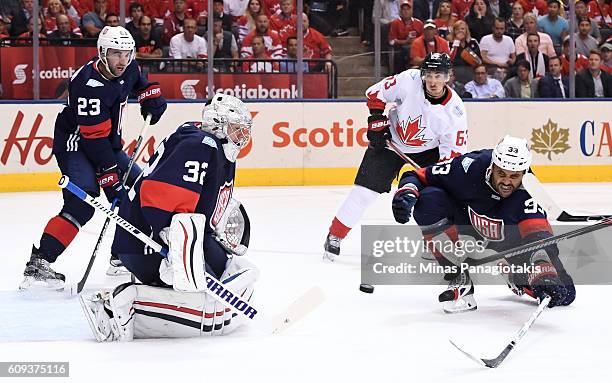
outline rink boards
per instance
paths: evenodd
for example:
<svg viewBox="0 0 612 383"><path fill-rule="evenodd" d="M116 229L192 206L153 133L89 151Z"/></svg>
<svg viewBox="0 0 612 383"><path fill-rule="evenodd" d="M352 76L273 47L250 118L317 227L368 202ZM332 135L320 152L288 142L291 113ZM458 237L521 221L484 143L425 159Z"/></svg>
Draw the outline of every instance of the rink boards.
<svg viewBox="0 0 612 383"><path fill-rule="evenodd" d="M270 102L248 103L254 119L253 140L239 155L237 185L247 186L266 185L328 185L351 184L366 146L366 123L368 112L364 102ZM612 182L612 101L520 102L499 101L495 102L466 102L469 125L469 149L491 148L505 133L528 138L534 151L534 170L540 179L547 182ZM63 106L58 103L0 103L0 191L53 190L59 178L58 169L51 152L55 116ZM148 160L158 142L183 122L199 120L203 103L171 102L161 121L150 129L138 158L141 165ZM143 124L138 104L129 103L123 111L123 134L128 148L133 148L135 139Z"/></svg>

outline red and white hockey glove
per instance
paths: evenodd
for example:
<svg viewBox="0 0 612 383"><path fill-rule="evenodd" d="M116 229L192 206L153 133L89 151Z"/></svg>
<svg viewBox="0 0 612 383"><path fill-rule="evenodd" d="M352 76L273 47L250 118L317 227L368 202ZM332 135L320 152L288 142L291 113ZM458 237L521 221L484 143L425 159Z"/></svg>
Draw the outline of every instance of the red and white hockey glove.
<svg viewBox="0 0 612 383"><path fill-rule="evenodd" d="M370 142L370 146L376 149L381 149L386 147L386 141L391 138L390 128L389 130L390 124L388 118L382 114L373 114L368 117L368 126L367 137Z"/></svg>
<svg viewBox="0 0 612 383"><path fill-rule="evenodd" d="M153 82L138 91L138 98L141 108L141 113L144 119L149 113L152 116L150 124L153 125L157 123L167 108L167 103L165 99L162 95L160 86L158 82Z"/></svg>
<svg viewBox="0 0 612 383"><path fill-rule="evenodd" d="M116 198L118 206L123 195L124 189L120 179L117 164L102 170L97 173L97 178L99 186L102 188L109 202L113 202Z"/></svg>

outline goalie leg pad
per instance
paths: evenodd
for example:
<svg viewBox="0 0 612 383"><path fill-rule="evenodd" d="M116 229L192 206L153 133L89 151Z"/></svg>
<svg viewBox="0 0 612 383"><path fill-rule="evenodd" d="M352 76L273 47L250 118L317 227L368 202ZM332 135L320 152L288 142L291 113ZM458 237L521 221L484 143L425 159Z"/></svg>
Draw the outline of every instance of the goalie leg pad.
<svg viewBox="0 0 612 383"><path fill-rule="evenodd" d="M131 283L127 283L119 286L112 292L105 290L98 291L89 297L80 296L79 299L91 329L97 341L101 342L106 341L131 341L134 336L134 323L133 319L134 313L133 304L137 294L137 286Z"/></svg>

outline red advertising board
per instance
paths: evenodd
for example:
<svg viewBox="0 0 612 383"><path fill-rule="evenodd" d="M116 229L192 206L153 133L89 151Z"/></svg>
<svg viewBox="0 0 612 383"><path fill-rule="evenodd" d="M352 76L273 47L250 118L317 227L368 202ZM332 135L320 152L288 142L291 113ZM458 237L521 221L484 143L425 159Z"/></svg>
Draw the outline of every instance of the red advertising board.
<svg viewBox="0 0 612 383"><path fill-rule="evenodd" d="M214 91L233 95L242 99L287 99L298 98L297 91L297 78L296 74L278 73L236 74L214 74ZM183 74L163 74L149 73L148 77L149 81L156 81L160 83L164 97L168 99L201 99L207 97L207 77L205 73ZM326 73L310 73L304 75L304 87L303 94L304 98L328 98L328 78Z"/></svg>
<svg viewBox="0 0 612 383"><path fill-rule="evenodd" d="M64 81L70 79L71 75L90 59L96 55L96 47L57 47L45 46L39 48L40 82L40 98L55 98L58 86ZM0 49L1 80L3 91L3 99L33 99L32 83L33 79L33 47L8 47Z"/></svg>

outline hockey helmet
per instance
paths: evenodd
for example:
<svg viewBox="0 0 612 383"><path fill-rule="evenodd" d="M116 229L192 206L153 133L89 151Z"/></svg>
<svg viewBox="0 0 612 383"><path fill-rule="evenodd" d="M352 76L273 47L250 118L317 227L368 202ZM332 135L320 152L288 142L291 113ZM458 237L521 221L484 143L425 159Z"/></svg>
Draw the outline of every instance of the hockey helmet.
<svg viewBox="0 0 612 383"><path fill-rule="evenodd" d="M212 99L208 101L202 112L202 129L211 132L218 138L227 141L223 146L225 154L228 160L234 162L236 159L240 150L246 146L250 140L252 127L252 118L250 112L241 100L233 96L219 93L215 95Z"/></svg>
<svg viewBox="0 0 612 383"><path fill-rule="evenodd" d="M426 72L430 71L443 73L449 75L452 64L450 58L446 53L440 53L435 52L431 53L428 53L420 67L422 78Z"/></svg>
<svg viewBox="0 0 612 383"><path fill-rule="evenodd" d="M100 33L98 37L97 44L98 55L108 69L107 54L108 49L115 49L119 50L130 51L128 66L135 57L135 41L129 32L124 28L120 26L105 26Z"/></svg>
<svg viewBox="0 0 612 383"><path fill-rule="evenodd" d="M510 171L526 171L529 169L532 159L532 155L526 139L514 137L506 135L496 146L493 150L492 155L492 163L502 169Z"/></svg>

